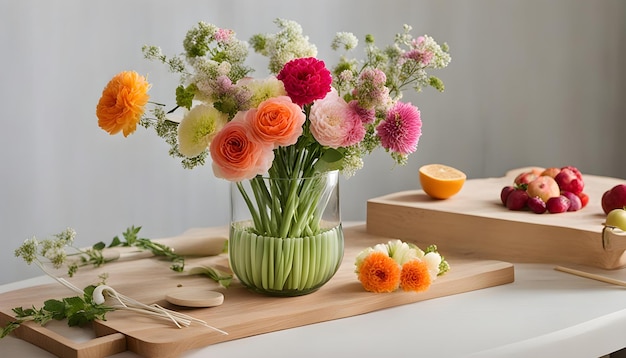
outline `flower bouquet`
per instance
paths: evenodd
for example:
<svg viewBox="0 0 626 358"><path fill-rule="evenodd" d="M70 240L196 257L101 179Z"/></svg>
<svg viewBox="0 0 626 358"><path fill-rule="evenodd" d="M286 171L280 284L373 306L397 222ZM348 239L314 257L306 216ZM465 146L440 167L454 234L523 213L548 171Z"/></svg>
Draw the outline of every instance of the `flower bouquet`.
<svg viewBox="0 0 626 358"><path fill-rule="evenodd" d="M244 285L265 293L294 295L312 292L329 280L339 267L343 254L343 243L338 196L338 172L349 178L363 166L363 157L381 146L399 164L405 164L409 155L416 150L421 133L420 110L415 106L402 100L402 90L409 88L419 92L428 85L442 92L444 87L441 79L428 74L427 70L445 68L450 61L447 45L440 46L429 36L412 37L408 24L395 38L393 44L381 49L369 34L365 39L365 59L359 60L347 56L359 43L352 33L338 32L331 44L332 49L344 52L335 67L329 67L317 57L317 48L304 36L300 24L277 18L278 33L253 35L248 42L238 40L233 31L202 22L188 31L183 43L184 54L166 57L157 46L143 46L145 58L163 62L172 71L181 75L180 85L176 89L176 108L168 112L160 104L155 104L148 117L145 113L150 85L143 76L131 71L117 74L105 88L97 108L99 126L111 134L122 133L126 136L135 131L138 124L152 129L171 146L169 154L180 159L185 169L204 165L209 154L214 175L233 182L233 216L229 246L229 255L232 269ZM253 69L244 64L250 48L269 59L269 76L264 78L249 77ZM171 112L182 111L182 121L173 120Z"/></svg>

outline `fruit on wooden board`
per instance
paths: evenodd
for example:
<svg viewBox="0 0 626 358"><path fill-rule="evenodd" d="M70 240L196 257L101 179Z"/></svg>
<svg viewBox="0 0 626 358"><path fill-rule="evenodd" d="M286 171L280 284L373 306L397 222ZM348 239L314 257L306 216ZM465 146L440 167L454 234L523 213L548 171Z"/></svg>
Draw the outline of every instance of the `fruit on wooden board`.
<svg viewBox="0 0 626 358"><path fill-rule="evenodd" d="M526 190L530 198L531 197L538 197L545 202L552 197L559 196L561 192L560 188L556 180L549 176L540 176L529 183Z"/></svg>
<svg viewBox="0 0 626 358"><path fill-rule="evenodd" d="M466 174L455 168L446 165L438 164L427 164L419 168L419 178L421 186L425 193L431 197L437 199L447 199L453 196L459 192L463 186L466 180Z"/></svg>
<svg viewBox="0 0 626 358"><path fill-rule="evenodd" d="M577 211L581 209L582 209L582 202L579 196L571 192L567 191L563 191L561 195L567 197L569 200L570 204L568 208L568 211Z"/></svg>
<svg viewBox="0 0 626 358"><path fill-rule="evenodd" d="M516 175L512 184L503 187L500 193L500 199L504 206L511 210L523 210L527 209L537 214L550 213L560 213L580 210L586 206L589 200L588 196L584 191L584 181L582 173L575 166L566 166L562 167L556 167L542 168L534 167ZM513 196L510 204L508 199L514 193L521 190L526 191L527 197L524 201L523 195L518 193ZM626 205L626 189L624 195L624 205ZM525 206L520 206L525 200Z"/></svg>
<svg viewBox="0 0 626 358"><path fill-rule="evenodd" d="M546 204L547 211L550 213L562 213L568 211L570 207L570 201L567 197L563 195L558 196L549 198Z"/></svg>
<svg viewBox="0 0 626 358"><path fill-rule="evenodd" d="M526 190L520 189L516 189L508 195L506 202L506 207L510 210L523 210L527 206L527 202L529 198L528 194Z"/></svg>
<svg viewBox="0 0 626 358"><path fill-rule="evenodd" d="M611 210L615 209L622 208L626 205L626 184L618 184L605 192L602 196L601 201L601 205L605 214L608 214Z"/></svg>
<svg viewBox="0 0 626 358"><path fill-rule="evenodd" d="M547 208L546 202L544 202L541 198L537 197L530 197L528 200L527 204L530 210L535 213L537 214L541 214L545 212L546 212Z"/></svg>
<svg viewBox="0 0 626 358"><path fill-rule="evenodd" d="M510 193L516 190L517 189L513 186L509 185L502 188L500 196L502 204L506 206L507 199Z"/></svg>
<svg viewBox="0 0 626 358"><path fill-rule="evenodd" d="M558 173L559 173L561 169L557 167L550 167L552 168L548 168L543 171L542 171L540 175L545 176L549 176L553 178L555 178Z"/></svg>
<svg viewBox="0 0 626 358"><path fill-rule="evenodd" d="M570 167L565 167L553 178L558 184L559 188L563 191L570 192L577 195L583 191L584 187L584 182L580 173L577 169Z"/></svg>
<svg viewBox="0 0 626 358"><path fill-rule="evenodd" d="M626 232L626 207L622 208L617 208L612 210L608 213L605 221L605 225L610 226L616 227Z"/></svg>

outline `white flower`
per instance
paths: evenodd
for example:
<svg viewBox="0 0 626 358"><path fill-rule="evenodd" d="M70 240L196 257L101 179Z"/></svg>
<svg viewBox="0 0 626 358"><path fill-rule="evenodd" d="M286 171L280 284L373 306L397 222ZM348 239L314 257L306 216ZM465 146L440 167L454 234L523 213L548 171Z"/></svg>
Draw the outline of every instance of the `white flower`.
<svg viewBox="0 0 626 358"><path fill-rule="evenodd" d="M358 45L358 40L354 34L349 32L337 32L331 44L331 49L336 50L342 47L346 50L350 50L356 48Z"/></svg>
<svg viewBox="0 0 626 358"><path fill-rule="evenodd" d="M373 247L373 251L375 251L382 252L388 255L389 255L389 253L388 246L385 244L378 244Z"/></svg>
<svg viewBox="0 0 626 358"><path fill-rule="evenodd" d="M430 273L433 280L436 279L436 278L439 273L439 266L442 260L440 254L436 252L430 252L425 255L422 259L427 265Z"/></svg>
<svg viewBox="0 0 626 358"><path fill-rule="evenodd" d="M373 252L375 251L372 247L368 247L360 252L357 256L355 260L355 272L358 273L363 262L367 256Z"/></svg>
<svg viewBox="0 0 626 358"><path fill-rule="evenodd" d="M420 257L420 251L405 242L403 242L400 240L393 240L388 242L389 250L389 254L399 265L403 265L409 261Z"/></svg>
<svg viewBox="0 0 626 358"><path fill-rule="evenodd" d="M258 79L247 77L240 80L237 84L239 86L243 86L249 89L252 94L250 101L250 108L256 108L262 102L270 98L282 96L286 96L288 94L285 90L283 82L278 80L275 76L270 76L264 79Z"/></svg>
<svg viewBox="0 0 626 358"><path fill-rule="evenodd" d="M205 151L215 135L227 122L227 115L217 110L211 105L201 104L194 107L187 113L178 126L178 132L179 152L188 157L194 157Z"/></svg>

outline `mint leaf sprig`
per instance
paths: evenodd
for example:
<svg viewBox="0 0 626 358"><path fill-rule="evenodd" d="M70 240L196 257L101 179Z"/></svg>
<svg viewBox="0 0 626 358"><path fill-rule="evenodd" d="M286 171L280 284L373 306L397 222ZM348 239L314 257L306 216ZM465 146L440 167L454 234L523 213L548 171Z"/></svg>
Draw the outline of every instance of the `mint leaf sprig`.
<svg viewBox="0 0 626 358"><path fill-rule="evenodd" d="M82 326L97 319L106 320L105 316L108 311L125 310L172 322L179 328L187 327L195 323L227 335L229 333L209 325L204 321L185 314L170 310L162 307L157 304L147 305L119 293L112 288L103 283L96 286L92 285L88 286L82 291L65 279L56 277L40 266L47 274L79 295L65 298L60 300L54 299L46 300L41 308L27 308L19 307L12 309L16 316L16 320L10 322L0 330L0 338L5 337L19 327L23 323L27 321L33 321L43 326L51 320L67 320L68 326Z"/></svg>

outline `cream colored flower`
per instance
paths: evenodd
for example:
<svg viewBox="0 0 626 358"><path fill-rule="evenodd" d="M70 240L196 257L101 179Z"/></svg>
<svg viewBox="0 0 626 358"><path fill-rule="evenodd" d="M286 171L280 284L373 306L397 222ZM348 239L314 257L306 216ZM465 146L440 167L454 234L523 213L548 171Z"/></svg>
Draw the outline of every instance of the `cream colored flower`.
<svg viewBox="0 0 626 358"><path fill-rule="evenodd" d="M237 83L238 86L244 86L248 88L252 94L250 101L250 108L256 108L262 102L270 98L282 96L286 96L288 94L285 90L283 82L279 80L274 76L271 76L264 79L244 78Z"/></svg>
<svg viewBox="0 0 626 358"><path fill-rule="evenodd" d="M408 244L399 240L393 240L388 242L389 250L389 254L399 265L403 265L407 262L413 259L418 258L418 252Z"/></svg>
<svg viewBox="0 0 626 358"><path fill-rule="evenodd" d="M432 279L434 280L437 276L439 272L439 266L442 260L441 256L439 253L435 252L430 252L425 255L422 259L427 265Z"/></svg>
<svg viewBox="0 0 626 358"><path fill-rule="evenodd" d="M201 104L194 107L187 113L178 126L178 132L179 152L187 157L191 158L200 154L207 149L211 141L218 131L226 124L228 119L227 115L219 111L210 105L205 104Z"/></svg>
<svg viewBox="0 0 626 358"><path fill-rule="evenodd" d="M368 247L360 252L357 256L355 260L355 272L358 273L362 264L365 259L371 253L375 251L372 247Z"/></svg>

